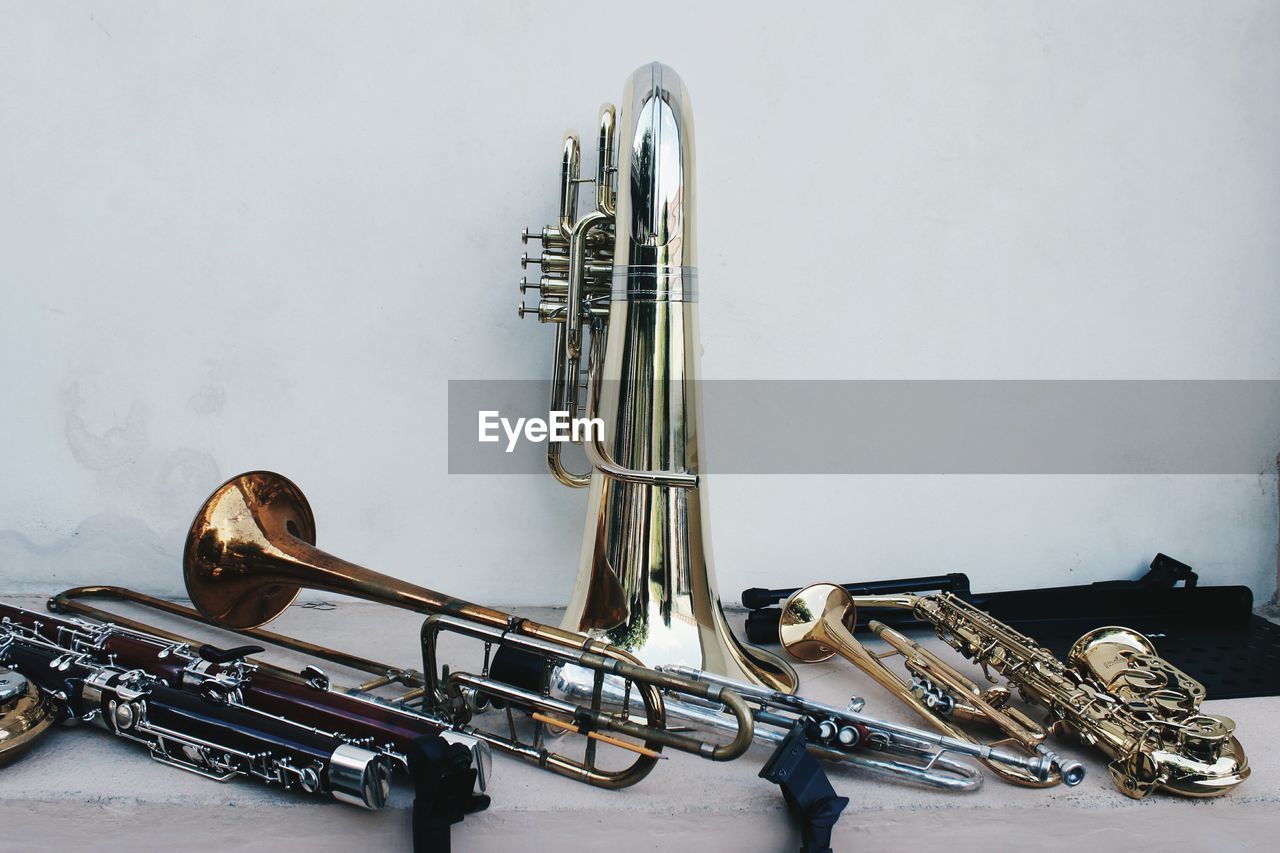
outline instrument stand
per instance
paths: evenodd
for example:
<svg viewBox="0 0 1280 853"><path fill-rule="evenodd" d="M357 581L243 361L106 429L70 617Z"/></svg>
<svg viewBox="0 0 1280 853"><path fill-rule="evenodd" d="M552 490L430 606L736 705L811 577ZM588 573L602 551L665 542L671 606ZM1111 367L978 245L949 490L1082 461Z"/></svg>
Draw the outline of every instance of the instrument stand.
<svg viewBox="0 0 1280 853"><path fill-rule="evenodd" d="M463 744L450 744L438 735L419 737L412 743L408 756L408 767L415 789L413 812L413 848L416 853L449 853L451 846L451 825L463 820L465 815L486 809L490 803L489 796L473 793L479 772L472 766L471 751Z"/></svg>
<svg viewBox="0 0 1280 853"><path fill-rule="evenodd" d="M841 813L849 803L849 799L836 794L820 763L808 753L806 729L812 723L803 717L796 722L788 736L780 743L760 772L760 777L778 785L790 810L802 823L802 845L799 853L831 853L831 832Z"/></svg>

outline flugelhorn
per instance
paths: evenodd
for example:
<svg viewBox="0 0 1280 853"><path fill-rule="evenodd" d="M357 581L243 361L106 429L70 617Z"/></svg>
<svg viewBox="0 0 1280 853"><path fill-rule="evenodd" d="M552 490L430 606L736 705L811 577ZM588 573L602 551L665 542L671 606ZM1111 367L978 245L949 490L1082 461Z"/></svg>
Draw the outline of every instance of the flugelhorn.
<svg viewBox="0 0 1280 853"><path fill-rule="evenodd" d="M212 494L197 514L188 535L184 552L184 576L188 594L198 611L214 623L274 643L280 637L257 629L284 611L304 587L344 594L425 614L421 687L415 690L416 707L488 743L492 748L524 759L546 769L599 787L618 788L636 783L653 768L664 746L720 761L739 757L751 744L751 715L744 701L732 691L645 668L633 656L597 640L475 604L393 578L336 557L315 547L315 519L300 488L279 474L257 470L231 478ZM548 751L543 744L541 722L532 743L521 740L509 724L498 730L482 730L471 722L489 700L529 711L537 720L592 733L582 761ZM569 663L587 670L600 682L612 676L631 686L629 692L641 722L634 721L632 708L616 713L604 709L597 695L588 705L575 705L552 697L545 681L556 668ZM729 742L713 743L667 730L662 692L722 704L737 723ZM464 635L485 643L485 666L477 675L437 666L436 638L444 630ZM490 676L490 650L505 650L535 661L542 683L513 683ZM622 769L606 769L596 765L596 746L603 739L636 755L633 763ZM307 653L349 664L353 657L305 643ZM638 739L641 745L619 740L617 735Z"/></svg>
<svg viewBox="0 0 1280 853"><path fill-rule="evenodd" d="M941 732L954 739L975 742L973 737L941 715L933 694L917 695L919 676L915 685L906 685L852 635L856 619L854 606L848 593L835 584L816 584L798 591L784 605L779 630L781 644L795 659L806 662L820 662L838 654L857 666ZM943 684L948 696L964 693L967 699L967 718L984 720L1004 732L1007 738L988 745L996 749L1012 745L1023 749L1033 760L1022 766L984 756L978 760L1003 780L1033 788L1058 784L1077 785L1084 777L1084 767L1077 761L1062 758L1044 744L1045 733L1037 724L1015 709L998 708L1008 696L980 695L967 678L938 661L930 659L930 675Z"/></svg>
<svg viewBox="0 0 1280 853"><path fill-rule="evenodd" d="M561 458L562 442L549 442L547 461L553 475L567 486L591 488L578 575L562 627L600 637L652 664L687 665L776 690L794 691L795 671L782 658L738 642L727 624L716 587L709 542L707 491L699 473L705 455L701 440L695 210L694 130L689 94L675 70L654 62L635 71L625 88L620 115L611 104L601 111L595 181L580 178L581 151L576 135L565 138L557 222L522 235L543 245L539 256L523 255L522 265L541 268L539 282L520 281L520 290L539 294L536 310L521 304L520 315L533 314L556 329L550 409L576 419L585 406L587 417L603 421L604 435L590 429L582 442L591 470L577 474ZM594 182L594 194L586 212L579 211L579 187Z"/></svg>
<svg viewBox="0 0 1280 853"><path fill-rule="evenodd" d="M1110 757L1109 773L1120 792L1138 799L1156 790L1192 797L1214 797L1225 793L1249 777L1249 765L1229 718L1202 713L1203 685L1157 656L1153 645L1142 635L1127 628L1103 627L1080 637L1064 663L1032 640L950 593L918 595L851 596L834 584L818 584L800 591L785 605L779 637L795 636L810 614L820 610L828 614L823 626L852 617L855 605L909 609L946 643L979 666L993 684L992 671L1003 676L1010 687L997 686L984 691L909 638L876 621L868 625L892 650L879 655L854 655L851 659L919 712L949 726L942 718L993 720L986 708L1015 711L1002 707L1014 687L1023 699L1047 712L1047 731L1060 736L1072 732ZM886 669L879 659L900 654L914 679L909 689ZM1031 722L1023 715L1014 715L1015 722ZM844 640L837 630L832 640Z"/></svg>

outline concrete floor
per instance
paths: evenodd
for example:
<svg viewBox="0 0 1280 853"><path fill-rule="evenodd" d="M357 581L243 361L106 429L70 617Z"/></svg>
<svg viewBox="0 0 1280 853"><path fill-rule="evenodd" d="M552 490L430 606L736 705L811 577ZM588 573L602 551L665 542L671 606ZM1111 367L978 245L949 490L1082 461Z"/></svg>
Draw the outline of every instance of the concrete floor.
<svg viewBox="0 0 1280 853"><path fill-rule="evenodd" d="M408 849L410 799L403 784L388 808L376 814L239 779L222 785L150 761L134 746L88 727L57 730L25 758L0 771L0 850L63 849L238 851ZM1058 751L1084 760L1090 776L1078 787L1030 791L989 778L976 794L949 794L881 779L852 768L829 768L836 790L853 800L836 827L834 849L987 850L994 848L1150 851L1274 849L1280 823L1280 698L1207 702L1207 710L1234 717L1254 775L1230 795L1207 802L1160 795L1134 802L1113 789L1100 754L1063 740ZM505 757L495 756L491 808L454 828L455 850L466 851L623 849L627 850L782 851L798 849L798 830L789 820L777 789L756 777L769 750L758 747L734 763L716 764L674 752L637 786L618 793L588 788ZM415 665L418 618L411 614L344 600L332 608L293 607L272 629L403 665ZM852 690L866 696L868 714L914 724L911 713L846 663L834 662L800 668L804 695L842 705ZM230 645L229 637L207 629L187 632ZM37 610L43 599L17 596L4 599ZM336 683L354 683L356 676L326 666ZM554 624L558 614L543 609L526 614ZM463 664L476 646L452 647ZM291 665L299 659L282 651L268 656ZM150 616L152 623L177 627L171 620Z"/></svg>

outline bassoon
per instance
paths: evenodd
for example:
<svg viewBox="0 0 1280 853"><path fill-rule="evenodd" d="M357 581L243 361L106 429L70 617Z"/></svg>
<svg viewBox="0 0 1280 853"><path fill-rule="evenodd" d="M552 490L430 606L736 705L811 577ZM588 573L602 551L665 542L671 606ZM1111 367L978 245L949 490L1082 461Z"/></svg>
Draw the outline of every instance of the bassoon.
<svg viewBox="0 0 1280 853"><path fill-rule="evenodd" d="M0 664L18 672L52 699L63 722L92 722L117 736L143 745L155 760L217 780L243 776L377 810L387 802L394 768L407 769L415 741L436 736L476 750L476 774L485 764L475 739L426 717L331 688L327 676L312 666L298 674L248 657L263 650L259 645L224 649L127 627L56 617L0 603ZM468 791L475 775L466 777Z"/></svg>

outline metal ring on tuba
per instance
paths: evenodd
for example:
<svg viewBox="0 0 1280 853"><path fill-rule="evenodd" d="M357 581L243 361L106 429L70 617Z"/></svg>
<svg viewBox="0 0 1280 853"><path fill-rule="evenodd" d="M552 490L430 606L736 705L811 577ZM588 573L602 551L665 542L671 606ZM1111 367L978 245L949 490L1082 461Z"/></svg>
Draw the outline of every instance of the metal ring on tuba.
<svg viewBox="0 0 1280 853"><path fill-rule="evenodd" d="M593 205L579 214L579 193L581 153L577 135L567 135L563 150L557 222L522 235L543 245L539 256L523 255L522 266L536 265L543 273L536 284L521 278L520 292L536 291L537 309L521 305L519 315L533 314L556 329L550 409L578 418L586 389L586 416L604 423L604 434L589 429L581 442L591 469L581 474L570 470L561 458L562 442L548 442L547 461L552 474L566 486L591 488L578 574L562 627L600 637L654 665L686 665L773 690L793 692L798 682L793 668L777 655L742 644L729 629L718 595L708 538L708 497L698 468L706 456L701 442L695 208L694 128L689 94L677 72L655 62L636 70L626 85L620 114L609 104L601 112Z"/></svg>
<svg viewBox="0 0 1280 853"><path fill-rule="evenodd" d="M652 769L664 745L717 761L733 759L747 750L753 737L750 710L735 692L645 668L633 656L597 640L478 605L372 571L315 548L315 523L309 504L298 486L279 474L257 470L233 477L215 491L197 514L187 538L184 554L184 576L189 596L197 609L213 623L274 643L279 636L255 630L284 611L304 587L353 596L430 615L424 628L423 706L434 713L468 716L475 710L465 697L476 694L530 711L542 722L567 722L593 733L611 732L642 740L643 748L603 735L589 741L582 762L544 749L540 726L534 744L521 742L514 731L470 731L496 749L516 755L545 768L600 787L619 788L636 783ZM597 686L590 705L573 705L552 697L547 684L515 684L491 678L487 671L474 675L453 671L442 679L435 665L434 637L446 629L484 641L487 667L491 645L540 661L544 680L560 664L572 664L590 671ZM717 745L666 729L662 691L722 704L737 724L730 742ZM635 722L631 711L616 713L604 710L599 695L606 677L615 677L633 686L643 723ZM595 766L596 742L601 739L637 753L634 762L623 770L605 770ZM325 648L307 645L306 652L327 658ZM352 657L334 653L334 659L347 664Z"/></svg>

